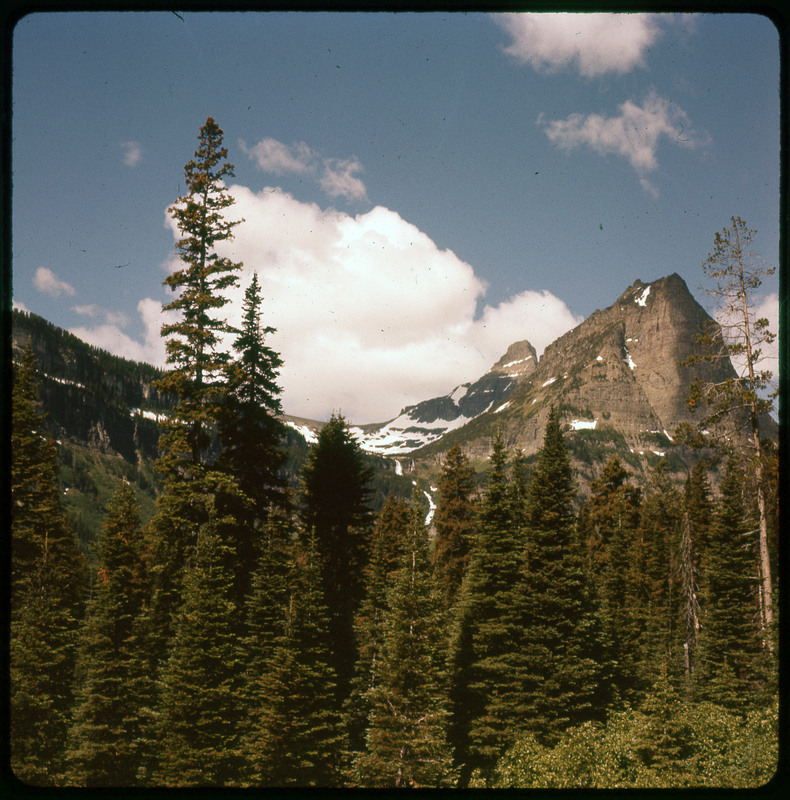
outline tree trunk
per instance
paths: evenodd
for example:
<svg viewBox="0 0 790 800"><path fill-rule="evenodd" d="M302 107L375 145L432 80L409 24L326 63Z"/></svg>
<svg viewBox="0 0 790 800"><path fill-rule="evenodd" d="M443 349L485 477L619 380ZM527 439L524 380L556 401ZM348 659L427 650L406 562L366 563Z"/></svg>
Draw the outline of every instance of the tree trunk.
<svg viewBox="0 0 790 800"><path fill-rule="evenodd" d="M755 474L757 486L757 499L759 518L759 537L761 592L761 606L763 631L768 651L772 655L774 650L773 637L772 583L769 551L768 546L767 519L766 512L762 460L758 429L754 435L756 441L757 463Z"/></svg>

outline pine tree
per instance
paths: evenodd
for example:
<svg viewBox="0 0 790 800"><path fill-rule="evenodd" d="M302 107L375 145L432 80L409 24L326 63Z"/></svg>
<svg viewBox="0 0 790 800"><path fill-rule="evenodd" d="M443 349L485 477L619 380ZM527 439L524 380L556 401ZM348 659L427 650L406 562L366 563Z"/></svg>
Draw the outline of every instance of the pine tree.
<svg viewBox="0 0 790 800"><path fill-rule="evenodd" d="M389 787L435 787L448 785L452 755L446 738L447 710L443 631L443 614L429 560L427 535L416 491L413 496L408 545L388 593L388 606L385 612L378 680L367 692L372 707L367 735L367 751L357 758L355 765L359 783L364 786Z"/></svg>
<svg viewBox="0 0 790 800"><path fill-rule="evenodd" d="M475 473L459 446L455 445L448 452L442 466L442 474L438 484L438 502L433 521L436 532L433 555L434 568L439 582L443 589L445 607L449 608L454 602L468 563L474 526L474 508L472 497L475 487Z"/></svg>
<svg viewBox="0 0 790 800"><path fill-rule="evenodd" d="M229 301L224 292L237 284L241 265L218 255L214 247L233 237L233 229L240 221L227 221L222 214L235 202L225 187L224 178L233 175L233 165L228 163L221 130L210 116L200 130L199 143L193 159L185 165L186 193L169 209L183 235L176 245L182 266L163 281L177 296L163 310L179 313L177 321L162 325L170 368L156 385L159 391L175 398L175 407L164 423L157 468L164 485L157 502L158 512L147 527L147 549L153 578L152 629L159 637L157 648L159 658L165 658L171 620L180 603L183 572L194 551L202 528L212 524L219 531L218 520L226 516L227 510L245 501L235 477L217 468L214 446L222 406L227 397L226 369L230 360L221 340L234 332L221 312ZM238 528L226 521L221 527L229 545L238 534ZM236 558L232 549L225 551L229 560Z"/></svg>
<svg viewBox="0 0 790 800"><path fill-rule="evenodd" d="M683 607L685 678L687 692L692 692L695 684L697 663L696 652L700 630L701 611L700 606L700 584L704 581L705 563L708 547L708 534L711 516L710 486L704 461L699 460L694 465L684 485L683 502L684 515L681 542L680 560L681 576L681 602Z"/></svg>
<svg viewBox="0 0 790 800"><path fill-rule="evenodd" d="M177 296L162 310L179 312L181 319L162 326L170 369L158 383L159 390L176 398L178 402L173 414L174 421L166 426L164 449L171 451L167 464L171 469L204 463L217 415L217 406L224 397L222 378L230 356L221 348L222 336L233 332L226 320L219 314L228 301L224 291L237 284L241 265L218 255L215 250L216 245L233 238L233 229L242 220L228 221L223 214L235 201L225 188L224 178L233 176L233 165L227 162L227 149L223 145L223 132L209 116L199 135L199 144L193 159L185 165L186 194L178 198L170 210L183 236L176 245L183 266L167 277L164 282ZM173 426L181 435L173 442ZM187 453L179 452L184 445Z"/></svg>
<svg viewBox="0 0 790 800"><path fill-rule="evenodd" d="M39 403L35 360L29 344L19 365L14 365L12 393L11 476L11 575L9 664L10 694L10 766L19 779L29 784L48 786L63 783L64 757L73 704L73 679L76 655L75 637L83 611L83 595L86 585L86 565L61 508L54 443L46 437L45 417Z"/></svg>
<svg viewBox="0 0 790 800"><path fill-rule="evenodd" d="M362 453L342 415L333 415L319 433L317 443L312 446L302 473L301 518L306 531L315 530L322 575L323 586L330 615L330 629L332 644L332 664L337 676L338 698L342 701L348 694L357 654L354 641L353 618L362 598L363 586L362 574L368 557L368 530L370 514L367 504L369 492L370 469L365 465Z"/></svg>
<svg viewBox="0 0 790 800"><path fill-rule="evenodd" d="M263 672L263 667L271 658L275 644L283 634L289 595L288 583L295 530L290 518L282 512L276 512L269 515L264 526L260 555L252 577L252 588L246 608L248 634L245 643L248 661L247 667L251 678L256 681Z"/></svg>
<svg viewBox="0 0 790 800"><path fill-rule="evenodd" d="M740 374L718 382L695 381L689 388L688 405L693 409L703 405L707 411L697 423L697 429L706 440L713 429L712 438L727 447L733 435L742 437L741 428L754 458L754 481L756 497L760 577L760 610L766 648L773 654L773 576L769 544L769 512L766 504L767 482L763 472L763 441L760 434L761 418L772 410L778 394L771 371L759 368L764 359L762 347L773 342L777 336L769 328L769 319L756 317L757 300L754 293L761 287L763 277L773 275L775 268L767 268L752 247L757 232L738 217L731 217L730 226L715 234L713 250L703 262L703 272L715 284L707 291L716 304L720 322L714 323L696 339L703 349L682 363L686 366L723 361L729 366L732 359L740 363ZM688 426L683 426L682 435L688 435Z"/></svg>
<svg viewBox="0 0 790 800"><path fill-rule="evenodd" d="M693 734L684 718L683 712L683 701L676 691L666 671L660 672L654 683L639 707L639 711L645 715L645 724L638 732L633 742L633 749L647 768L660 774L660 785L681 786L690 784L688 759L694 753Z"/></svg>
<svg viewBox="0 0 790 800"><path fill-rule="evenodd" d="M107 510L103 533L97 548L97 572L80 637L78 672L80 680L69 754L71 780L82 786L129 786L135 784L140 760L139 745L140 740L139 707L150 700L150 696L139 697L133 689L140 688L136 666L135 622L147 597L147 579L141 555L141 538L138 503L130 486L124 483L116 491Z"/></svg>
<svg viewBox="0 0 790 800"><path fill-rule="evenodd" d="M640 490L627 484L628 473L622 466L618 458L614 455L591 485L591 493L580 522L585 551L586 569L600 611L602 642L611 671L614 703L632 700L643 687L638 675L640 622L633 613L639 579L636 564L636 550L641 502Z"/></svg>
<svg viewBox="0 0 790 800"><path fill-rule="evenodd" d="M574 491L570 465L561 433L557 408L551 408L543 442L527 493L527 535L526 558L523 570L522 600L526 670L522 678L528 712L525 724L544 741L553 743L563 729L601 715L596 707L606 696L606 686L602 684L598 635L589 589L585 577L582 551L576 535L572 502Z"/></svg>
<svg viewBox="0 0 790 800"><path fill-rule="evenodd" d="M355 636L358 653L350 694L344 704L345 724L348 736L349 752L352 760L364 747L365 734L371 709L370 691L378 686L381 657L384 618L388 607L387 593L405 551L411 514L408 506L402 499L389 496L377 518L371 534L371 552L369 562L365 569L365 588L364 597L355 619Z"/></svg>
<svg viewBox="0 0 790 800"><path fill-rule="evenodd" d="M528 486L526 462L523 452L519 451L513 458L511 466L510 499L512 521L516 530L523 531L527 529L528 523Z"/></svg>
<svg viewBox="0 0 790 800"><path fill-rule="evenodd" d="M707 549L708 541L708 530L710 523L712 510L711 491L706 465L703 460L699 460L694 465L684 485L684 507L688 514L696 549L700 559L700 572L704 571L704 555Z"/></svg>
<svg viewBox="0 0 790 800"><path fill-rule="evenodd" d="M159 733L160 749L157 782L169 786L236 786L242 778L241 732L244 710L241 700L242 675L235 628L238 611L232 600L232 578L226 567L226 547L212 525L207 525L201 531L185 581L183 603L175 617L172 651L162 671L159 711Z"/></svg>
<svg viewBox="0 0 790 800"><path fill-rule="evenodd" d="M283 787L328 787L340 785L342 777L342 755L345 746L335 688L335 673L332 665L328 613L323 591L315 535L309 535L305 551L295 565L290 582L291 590L284 631L275 644L269 667L261 678L261 705L253 720L252 731L245 744L252 784L258 786Z"/></svg>
<svg viewBox="0 0 790 800"><path fill-rule="evenodd" d="M728 460L724 477L720 487L721 496L714 512L710 530L710 543L703 590L702 629L700 640L701 670L705 679L712 682L722 670L731 669L733 684L722 691L720 686L712 685L707 693L712 701L730 707L741 708L753 700L755 690L763 677L762 650L760 638L758 589L755 578L758 558L754 526L747 516L743 495L744 481L743 470L739 457L733 453Z"/></svg>
<svg viewBox="0 0 790 800"><path fill-rule="evenodd" d="M504 445L499 430L494 440L488 484L481 505L469 565L460 591L450 646L450 687L451 717L449 737L454 749L455 762L460 768L459 786L465 787L474 769L481 768L490 784L496 762L506 747L514 742L526 721L524 699L519 680L524 668L523 633L519 595L525 543L515 532L512 522Z"/></svg>
<svg viewBox="0 0 790 800"><path fill-rule="evenodd" d="M295 526L289 516L279 510L274 510L266 519L262 532L261 551L251 579L251 591L246 603L246 617L245 636L242 641L243 675L244 683L242 697L246 715L243 726L245 745L254 730L259 709L268 701L266 681L271 666L275 648L285 633L290 592L289 582L295 535Z"/></svg>
<svg viewBox="0 0 790 800"><path fill-rule="evenodd" d="M639 624L639 672L645 690L665 673L667 680L676 681L685 667L683 644L685 637L682 600L681 540L683 533L683 498L672 483L666 462L661 460L652 472L641 511L634 551L635 594L632 611Z"/></svg>
<svg viewBox="0 0 790 800"><path fill-rule="evenodd" d="M265 344L265 337L275 332L273 327L261 327L261 298L256 272L245 293L242 328L232 346L237 356L225 366L227 393L220 411L219 430L223 448L216 465L233 476L242 494L235 491L225 499L230 503L227 509L239 522L234 542L236 565L236 602L241 605L250 588L250 573L258 555L257 549L261 526L272 507L287 506L286 483L280 472L285 460L283 446L284 426L277 417L282 411L278 395L277 374L282 362L278 354Z"/></svg>

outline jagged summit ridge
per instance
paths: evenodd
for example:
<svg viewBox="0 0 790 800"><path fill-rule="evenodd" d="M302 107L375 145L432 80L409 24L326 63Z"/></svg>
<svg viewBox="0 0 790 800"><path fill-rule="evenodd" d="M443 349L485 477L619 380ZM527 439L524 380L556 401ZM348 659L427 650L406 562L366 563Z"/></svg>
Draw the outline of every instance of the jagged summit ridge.
<svg viewBox="0 0 790 800"><path fill-rule="evenodd" d="M502 373L515 378L519 378L532 373L537 368L538 356L533 346L526 339L511 344L506 352L492 368L489 373Z"/></svg>
<svg viewBox="0 0 790 800"><path fill-rule="evenodd" d="M514 388L528 375L535 371L538 359L534 348L526 339L511 345L506 352L486 374L476 381L459 385L446 395L430 399L404 408L396 418L386 423L353 428L363 449L384 454L395 455L409 453L440 438L450 431L457 429L489 410L500 406Z"/></svg>

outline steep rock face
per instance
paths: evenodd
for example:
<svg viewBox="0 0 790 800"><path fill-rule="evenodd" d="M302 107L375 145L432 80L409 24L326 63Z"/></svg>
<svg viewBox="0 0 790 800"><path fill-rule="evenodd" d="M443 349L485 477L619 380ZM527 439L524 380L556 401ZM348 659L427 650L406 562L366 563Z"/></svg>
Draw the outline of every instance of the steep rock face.
<svg viewBox="0 0 790 800"><path fill-rule="evenodd" d="M650 452L662 458L678 423L696 421L686 402L689 386L698 376L718 381L735 374L727 358L709 366L683 367L679 363L700 349L695 338L712 319L691 295L683 279L675 274L647 284L637 280L608 308L595 311L585 321L547 346L536 367L511 392L505 405L494 407L412 455L435 460L454 444L460 444L471 457L484 458L490 453L490 441L497 426L501 426L507 445L531 455L541 447L547 416L552 405L559 406L566 431L572 437L591 439L584 431L597 430L596 439L616 439L635 456Z"/></svg>
<svg viewBox="0 0 790 800"><path fill-rule="evenodd" d="M608 309L594 312L588 319L547 347L539 366L541 375L559 378L570 370L577 377L563 391L563 404L608 414L618 420L620 427L633 433L643 430L673 432L678 423L692 419L685 400L690 384L700 374L718 381L733 374L732 366L725 360L712 367L689 368L680 366L680 362L699 350L695 338L711 318L694 299L680 275L674 274L649 284L637 280Z"/></svg>
<svg viewBox="0 0 790 800"><path fill-rule="evenodd" d="M492 368L489 374L504 374L513 378L521 378L529 375L536 370L538 362L537 354L533 346L526 339L511 344L506 352Z"/></svg>

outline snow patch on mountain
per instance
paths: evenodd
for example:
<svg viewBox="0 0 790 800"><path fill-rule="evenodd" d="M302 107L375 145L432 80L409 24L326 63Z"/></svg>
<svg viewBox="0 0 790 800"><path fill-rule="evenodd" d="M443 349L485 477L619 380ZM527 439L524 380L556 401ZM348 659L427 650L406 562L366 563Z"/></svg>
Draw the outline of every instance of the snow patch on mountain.
<svg viewBox="0 0 790 800"><path fill-rule="evenodd" d="M438 419L431 422L418 422L407 413L403 413L374 432L367 432L359 428L352 428L351 431L357 439L362 450L383 455L397 455L409 453L439 438L449 431L460 427L474 418L461 415L452 420Z"/></svg>
<svg viewBox="0 0 790 800"><path fill-rule="evenodd" d="M425 525L428 526L431 524L436 508L436 504L434 503L433 498L430 493L424 490L423 489L423 493L426 497L428 501L429 505L429 510L426 516L425 521Z"/></svg>
<svg viewBox="0 0 790 800"><path fill-rule="evenodd" d="M457 405L463 397L465 397L468 391L470 384L466 383L458 386L449 396L452 401Z"/></svg>
<svg viewBox="0 0 790 800"><path fill-rule="evenodd" d="M575 419L571 421L570 426L572 430L595 429L597 425L597 420L590 421L588 420L581 420Z"/></svg>
<svg viewBox="0 0 790 800"><path fill-rule="evenodd" d="M650 292L651 287L648 285L643 291L639 297L635 301L639 306L645 307L647 298Z"/></svg>
<svg viewBox="0 0 790 800"><path fill-rule="evenodd" d="M293 421L289 420L285 420L285 424L300 433L307 442L312 444L317 443L318 439L317 434L312 429L305 425L300 425Z"/></svg>
<svg viewBox="0 0 790 800"><path fill-rule="evenodd" d="M139 408L130 408L129 410L132 417L139 415L146 419L152 420L158 423L163 421L167 418L167 414L157 413L147 410L142 410Z"/></svg>

